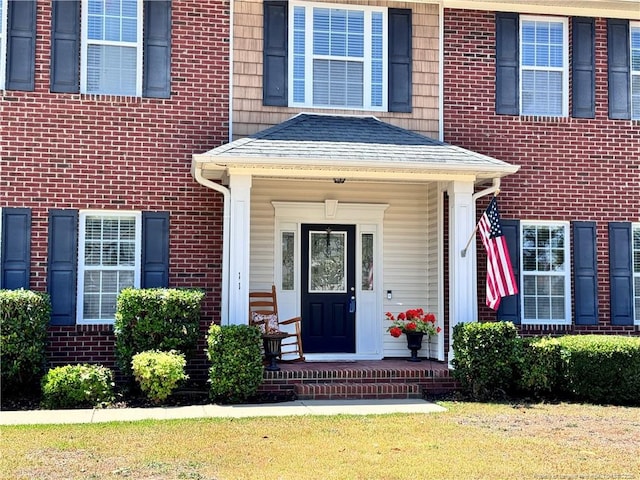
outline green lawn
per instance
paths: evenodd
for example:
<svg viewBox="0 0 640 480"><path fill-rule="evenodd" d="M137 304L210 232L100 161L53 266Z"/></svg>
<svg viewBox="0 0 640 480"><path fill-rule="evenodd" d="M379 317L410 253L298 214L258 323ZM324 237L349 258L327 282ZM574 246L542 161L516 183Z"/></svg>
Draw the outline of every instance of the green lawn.
<svg viewBox="0 0 640 480"><path fill-rule="evenodd" d="M1 427L0 479L219 479L390 479L633 479L640 478L640 408L608 407L571 404L547 404L519 405L442 402L448 412L431 414L360 416L319 416L136 422L78 425Z"/></svg>

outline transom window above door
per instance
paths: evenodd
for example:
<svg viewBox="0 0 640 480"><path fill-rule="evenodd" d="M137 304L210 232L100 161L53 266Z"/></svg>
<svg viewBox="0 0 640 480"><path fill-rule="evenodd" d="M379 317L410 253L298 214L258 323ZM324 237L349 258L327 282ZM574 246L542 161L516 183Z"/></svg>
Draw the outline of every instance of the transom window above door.
<svg viewBox="0 0 640 480"><path fill-rule="evenodd" d="M290 17L289 40L292 50L289 57L290 87L289 92L291 105L317 107L386 110L387 72L387 10L383 8L304 3L292 2L293 13Z"/></svg>

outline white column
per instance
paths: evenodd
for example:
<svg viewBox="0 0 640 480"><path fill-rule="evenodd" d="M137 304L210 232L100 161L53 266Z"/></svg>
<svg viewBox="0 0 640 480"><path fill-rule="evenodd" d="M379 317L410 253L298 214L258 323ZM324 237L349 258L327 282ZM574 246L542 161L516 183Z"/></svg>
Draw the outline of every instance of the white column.
<svg viewBox="0 0 640 480"><path fill-rule="evenodd" d="M250 175L230 175L229 179L230 199L230 243L229 280L229 324L248 324L248 319L249 269L250 261L250 200L252 179Z"/></svg>
<svg viewBox="0 0 640 480"><path fill-rule="evenodd" d="M453 327L459 323L477 321L477 279L475 241L472 241L464 257L461 254L476 224L475 202L472 197L474 189L473 182L454 181L449 184L448 192L449 204L449 349L448 358L450 363L453 358Z"/></svg>

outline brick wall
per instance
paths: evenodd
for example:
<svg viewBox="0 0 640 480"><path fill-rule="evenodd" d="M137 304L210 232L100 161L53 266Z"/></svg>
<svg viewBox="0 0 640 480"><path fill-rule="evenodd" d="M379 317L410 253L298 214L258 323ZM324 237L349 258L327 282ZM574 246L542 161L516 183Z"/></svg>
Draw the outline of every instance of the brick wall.
<svg viewBox="0 0 640 480"><path fill-rule="evenodd" d="M596 114L594 119L517 117L495 114L495 20L492 12L445 9L444 102L445 141L521 166L521 171L502 180L499 202L502 217L510 219L573 221L597 221L598 294L600 321L599 326L541 329L547 332L601 332L640 333L637 327L610 327L609 299L607 223L611 221L640 221L640 121L608 120L606 19L596 18ZM478 273L479 320L495 320L495 314L484 305L484 254L480 253ZM490 196L478 201L478 219L487 204ZM532 328L522 333L539 332L541 328ZM478 243L478 252L482 252L482 245Z"/></svg>
<svg viewBox="0 0 640 480"><path fill-rule="evenodd" d="M0 106L0 149L1 155L0 206L32 208L32 236L31 289L46 291L48 210L54 208L170 211L170 287L200 287L206 290L203 315L203 331L210 322L219 320L222 228L222 196L197 184L190 174L191 156L227 142L229 97L229 5L227 0L191 0L172 3L171 99L160 99L49 93L51 1L37 0L36 84L34 92L3 91ZM90 361L113 365L113 339L112 326L77 326L49 328L49 360L54 364Z"/></svg>

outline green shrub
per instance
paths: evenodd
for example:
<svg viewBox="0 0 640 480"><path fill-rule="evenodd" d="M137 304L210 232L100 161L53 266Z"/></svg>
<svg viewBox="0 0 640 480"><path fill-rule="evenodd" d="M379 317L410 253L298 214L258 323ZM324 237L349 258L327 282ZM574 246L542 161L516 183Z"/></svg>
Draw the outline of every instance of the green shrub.
<svg viewBox="0 0 640 480"><path fill-rule="evenodd" d="M532 394L537 397L558 393L562 391L561 387L563 375L562 360L562 351L559 339L543 337L543 338L524 339L522 353L522 361L520 365L520 376L518 380L518 385L521 391L528 394Z"/></svg>
<svg viewBox="0 0 640 480"><path fill-rule="evenodd" d="M562 353L564 374L565 378L563 384L566 391L577 399L597 403L640 405L640 338L620 336L594 335L566 336L558 339Z"/></svg>
<svg viewBox="0 0 640 480"><path fill-rule="evenodd" d="M175 351L164 352L155 350L151 350L137 354L133 356L132 365L133 373L136 380L139 384L142 391L151 400L156 403L162 402L171 394L181 381L185 380L189 377L185 374L186 361L184 355Z"/></svg>
<svg viewBox="0 0 640 480"><path fill-rule="evenodd" d="M48 371L42 380L42 393L43 399L42 403L45 408L75 408L103 406L113 401L113 374L108 368L98 365L68 365L54 368Z"/></svg>
<svg viewBox="0 0 640 480"><path fill-rule="evenodd" d="M116 357L118 365L125 375L132 375L131 362L134 355L143 351L152 350L168 351L175 350L184 354L188 360L196 348L199 332L201 305L204 294L201 290L191 289L138 289L128 288L121 291L118 297L114 328L116 339Z"/></svg>
<svg viewBox="0 0 640 480"><path fill-rule="evenodd" d="M211 398L217 401L229 403L239 403L255 395L263 379L263 367L260 347L261 335L258 328L246 325L219 326L214 324L210 327L207 340L208 346L207 355L212 364L209 371L210 390Z"/></svg>
<svg viewBox="0 0 640 480"><path fill-rule="evenodd" d="M51 305L49 296L44 293L25 290L0 290L0 355L2 391L15 393L33 386L37 387L39 378L44 370L45 360L46 328L50 318Z"/></svg>
<svg viewBox="0 0 640 480"><path fill-rule="evenodd" d="M475 398L480 399L486 399L502 397L515 391L521 361L522 343L517 334L516 326L509 322L499 322L475 323L459 323L454 327L453 342L454 358L452 362L454 369L454 377L459 380L464 390Z"/></svg>

